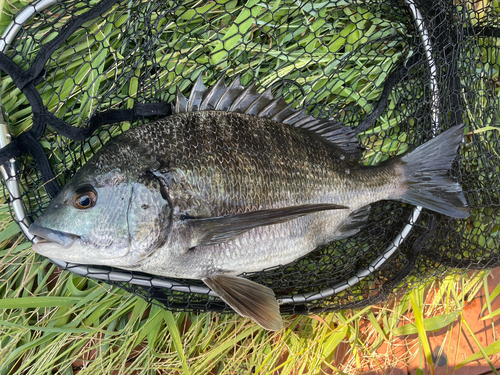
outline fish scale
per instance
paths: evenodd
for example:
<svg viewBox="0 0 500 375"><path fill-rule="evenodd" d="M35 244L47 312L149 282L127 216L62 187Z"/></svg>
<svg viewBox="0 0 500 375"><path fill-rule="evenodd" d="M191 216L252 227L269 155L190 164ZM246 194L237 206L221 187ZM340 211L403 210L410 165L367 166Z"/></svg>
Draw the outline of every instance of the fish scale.
<svg viewBox="0 0 500 375"><path fill-rule="evenodd" d="M238 135L238 155L242 158L230 157L232 151L222 149L222 144L227 148L233 144L230 139L218 138L201 150L188 146L193 143L200 143L194 138L183 139L179 137L173 137L174 140L181 139L183 143L178 145L171 144L171 156L164 157L178 162L170 166L186 173L191 186L196 185L196 180L210 181L212 185L211 192L228 191L224 186L248 186L249 182L254 189L263 188L262 194L257 195L251 194L247 197L238 190L237 197L229 197L234 200L246 202L255 202L255 199L261 199L259 206L263 208L280 201L285 205L289 203L286 197L280 196L281 192L286 191L288 195L301 196L303 200L309 200L304 193L309 191L311 198L315 195L322 194L332 185L333 179L342 180L344 171L348 168L356 169L344 161L330 161L320 152L313 153L308 150L322 148L327 152L327 146L318 141L314 144L302 144L303 154L295 151L300 144L289 137L285 138L282 131L279 137L269 135L266 140L259 148L253 140L253 132L249 132L230 123L225 126L235 127L240 131L234 131L233 135ZM221 115L216 112L204 114L202 118L196 118L198 113L190 114L188 120L193 132L203 137L210 118L216 119ZM217 199L227 199L226 193L218 198L216 194L212 199L215 205L219 206ZM204 132L192 126L199 121L203 121ZM183 121L178 121L167 126L174 128L182 127ZM141 138L148 139L150 134L145 128L141 133ZM270 130L274 129L275 123L269 120L265 120ZM220 126L212 122L215 126L211 133L220 134L219 130ZM223 171L226 167L231 168L234 173L228 174ZM195 163L195 158L198 165L203 165L206 169L186 163ZM324 164L332 164L332 169L327 171ZM246 117L239 114L231 114L236 117ZM297 160L301 160L301 166L296 166ZM289 147L280 147L284 142ZM274 148L274 153L269 155ZM246 168L241 168L242 163Z"/></svg>
<svg viewBox="0 0 500 375"><path fill-rule="evenodd" d="M262 118L256 127L243 126L251 117L245 114L210 111L202 114L198 112L178 115L149 127L137 128L141 139L151 139L149 132L163 132L173 135L168 152L156 156L160 163L164 160L177 160L177 164L169 161L169 169L160 171L160 175L175 171L179 188L185 191L196 191L212 216L221 216L249 210L259 210L325 202L348 206L346 212L323 212L301 217L278 226L285 239L295 233L304 244L298 247L296 239L289 243L268 228L254 229L241 236L246 245L247 254L237 254L248 261L241 262L241 267L224 263L222 256L217 267L233 274L257 270L261 265L260 261L255 267L254 254L266 260L267 268L287 262L278 251L274 260L262 255L274 248L301 248L296 252L291 252L290 258L294 259L305 254L304 250L335 239L338 228L350 213L370 202L388 198L396 189L397 174L392 167L366 168L350 165L339 157L339 151L318 138L304 138L301 130ZM179 212L195 217L198 207L193 210L191 203L175 198L176 193L172 191L172 199ZM209 274L216 250L210 249L203 252L207 258L199 256L198 262L208 264L204 274ZM216 134L217 138L202 148L194 148L206 134ZM193 271L184 266L183 273L176 271L176 277L188 278ZM136 140L137 136L133 129L122 142ZM164 257L158 264L168 264L171 270L174 260ZM191 132L191 137L180 137L187 129ZM239 142L235 151L232 146L235 137ZM239 168L238 159L244 164L245 168ZM361 190L364 185L368 186L368 193ZM344 172L348 167L351 171L348 177ZM224 131L223 127L230 127L232 131ZM137 159L142 155L136 154L132 158ZM258 236L259 241L254 241L253 236ZM238 158L230 155L237 152ZM229 252L234 247L229 243ZM183 259L180 263L190 264ZM225 121L218 121L222 115ZM158 272L166 272L159 267ZM265 238L266 233L273 237ZM143 260L143 264L151 263Z"/></svg>
<svg viewBox="0 0 500 375"><path fill-rule="evenodd" d="M282 326L278 303L272 290L238 275L289 263L331 241L352 236L364 227L372 203L386 198L419 205L456 218L467 217L468 211L461 187L447 174L463 136L463 125L452 128L411 152L376 167L361 166L353 161L359 154L356 131L333 121L313 118L302 111L295 111L281 98L273 99L269 90L260 95L254 86L245 89L237 77L227 88L222 79L209 90L199 77L188 100L178 92L172 116L134 128L114 138L80 169L30 228L31 233L43 239L32 248L42 255L74 263L112 266L173 278L201 279L238 313L251 318L266 329L277 330ZM84 202L92 202L85 208L76 204L82 196Z"/></svg>

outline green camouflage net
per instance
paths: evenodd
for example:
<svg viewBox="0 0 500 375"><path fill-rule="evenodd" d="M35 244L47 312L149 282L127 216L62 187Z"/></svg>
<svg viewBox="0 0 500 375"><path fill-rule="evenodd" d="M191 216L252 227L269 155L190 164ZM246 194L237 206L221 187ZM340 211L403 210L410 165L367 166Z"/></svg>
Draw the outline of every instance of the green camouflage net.
<svg viewBox="0 0 500 375"><path fill-rule="evenodd" d="M291 264L245 276L274 290L284 313L303 313L372 305L408 283L403 281L409 275L437 275L450 268L488 268L500 265L499 240L500 216L500 141L499 132L500 104L500 11L495 2L449 1L329 1L319 2L232 0L201 2L110 0L106 1L42 1L28 7L0 40L0 68L3 72L1 101L14 141L1 150L0 160L4 165L4 194L10 197L13 217L23 228L39 216L53 196L96 151L112 137L132 127L169 115L177 88L187 95L200 74L208 87L225 74L227 83L240 74L243 86L255 82L260 91L271 87L290 102L319 118L328 118L362 130L358 139L365 150L361 162L374 165L422 144L442 131L465 122L467 134L452 173L462 185L472 213L468 219L458 220L400 203L385 201L373 205L368 225L356 236L323 246ZM69 270L109 282L174 311L231 311L229 307L212 295L200 280L174 280L103 267L63 266ZM20 187L18 196L11 190L14 183ZM17 207L25 206L25 218Z"/></svg>

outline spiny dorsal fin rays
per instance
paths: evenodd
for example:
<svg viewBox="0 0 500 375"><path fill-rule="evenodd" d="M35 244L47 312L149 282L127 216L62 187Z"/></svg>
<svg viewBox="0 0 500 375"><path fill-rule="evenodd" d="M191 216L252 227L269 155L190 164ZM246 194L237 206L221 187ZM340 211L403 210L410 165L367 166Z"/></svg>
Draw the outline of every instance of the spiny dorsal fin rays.
<svg viewBox="0 0 500 375"><path fill-rule="evenodd" d="M241 83L239 74L231 83L227 88L226 92L223 94L217 103L216 110L223 111L227 111L230 107L233 102L239 95L244 88ZM222 77L225 78L225 76Z"/></svg>
<svg viewBox="0 0 500 375"><path fill-rule="evenodd" d="M229 109L229 112L245 113L245 109L256 99L259 97L259 93L258 93L254 82L252 84L243 90L238 97L234 100Z"/></svg>
<svg viewBox="0 0 500 375"><path fill-rule="evenodd" d="M217 82L209 91L204 97L199 109L200 111L207 110L216 110L218 102L227 90L225 83L225 76L222 76Z"/></svg>
<svg viewBox="0 0 500 375"><path fill-rule="evenodd" d="M318 119L306 114L304 110L294 110L292 104L287 104L282 97L274 98L271 88L266 89L261 95L258 92L254 83L245 88L241 83L240 76L236 77L229 86L224 85L225 76L221 77L213 87L207 88L204 84L200 73L191 91L189 99L186 99L177 89L174 113L192 112L206 110L224 111L241 113L265 118L308 130L317 134L328 140L349 154L356 154L359 143L356 137L357 133L354 129L350 128L339 122L335 123L327 119Z"/></svg>
<svg viewBox="0 0 500 375"><path fill-rule="evenodd" d="M176 93L176 101L175 106L174 113L183 113L187 112L188 101L186 97L182 94L178 87L177 86Z"/></svg>
<svg viewBox="0 0 500 375"><path fill-rule="evenodd" d="M259 116L260 111L270 103L274 98L271 88L268 88L255 100L246 108L245 113L251 115L255 116Z"/></svg>
<svg viewBox="0 0 500 375"><path fill-rule="evenodd" d="M292 114L296 112L293 108L293 103L291 103L286 106L286 107L282 109L277 113L275 113L273 117L271 119L277 122L283 122L284 119L288 117Z"/></svg>
<svg viewBox="0 0 500 375"><path fill-rule="evenodd" d="M285 102L283 98L280 97L273 100L264 107L257 115L257 116L267 118L271 118L271 114L275 114L284 109L289 105Z"/></svg>
<svg viewBox="0 0 500 375"><path fill-rule="evenodd" d="M203 83L202 74L200 74L197 79L191 91L190 96L188 101L187 112L195 112L200 110L200 105L204 97L208 90L208 89Z"/></svg>
<svg viewBox="0 0 500 375"><path fill-rule="evenodd" d="M293 125L304 118L309 116L305 113L304 109L299 111L296 111L292 114L283 120L282 122L288 124Z"/></svg>
<svg viewBox="0 0 500 375"><path fill-rule="evenodd" d="M301 126L302 127L306 129L308 129L315 132L319 132L325 130L325 127L327 127L329 123L329 121L325 119L316 119L314 118L313 120L304 122Z"/></svg>
<svg viewBox="0 0 500 375"><path fill-rule="evenodd" d="M294 122L294 126L302 128L306 128L311 129L311 125L309 125L313 122L317 122L315 121L319 120L311 116L307 115L307 116Z"/></svg>

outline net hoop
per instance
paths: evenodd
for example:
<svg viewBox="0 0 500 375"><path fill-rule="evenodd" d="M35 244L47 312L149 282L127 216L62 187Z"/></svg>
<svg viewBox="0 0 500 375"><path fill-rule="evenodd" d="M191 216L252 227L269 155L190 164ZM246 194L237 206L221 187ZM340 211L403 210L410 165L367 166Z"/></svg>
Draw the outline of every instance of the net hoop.
<svg viewBox="0 0 500 375"><path fill-rule="evenodd" d="M422 207L415 207L406 224L384 251L366 268L359 271L347 280L312 293L287 295L278 299L278 304L299 304L319 300L339 293L357 284L381 267L394 253L402 243L409 235L421 212ZM127 283L140 286L166 288L179 292L196 293L217 297L217 294L205 286L193 285L163 278L151 277L144 277L124 272L103 270L98 267L74 264L55 259L49 259L52 263L77 275L89 277L99 280ZM432 55L432 47L427 27L421 13L413 0L404 0L410 11L425 52L425 58L429 74L429 87L431 94L431 125L433 136L438 135L440 130L439 115L439 91L437 77L436 64ZM36 243L38 238L30 234L28 230L30 225L25 204L21 198L16 159L12 158L8 163L0 166L0 172L6 184L12 205L14 214L19 223L22 232L31 242ZM21 11L7 28L0 43L0 52L5 53L20 30L36 13L44 10L57 3L57 0L40 0L28 6ZM0 149L10 143L11 137L8 124L3 113L1 99L0 100Z"/></svg>

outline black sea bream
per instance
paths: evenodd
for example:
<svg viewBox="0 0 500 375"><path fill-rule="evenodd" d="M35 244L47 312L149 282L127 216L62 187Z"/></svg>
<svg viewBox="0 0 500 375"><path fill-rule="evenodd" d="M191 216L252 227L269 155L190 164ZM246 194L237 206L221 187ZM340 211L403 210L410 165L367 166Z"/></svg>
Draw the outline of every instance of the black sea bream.
<svg viewBox="0 0 500 375"><path fill-rule="evenodd" d="M275 330L283 327L278 304L271 289L237 276L241 274L289 263L310 252L320 245L355 234L367 219L371 202L389 199L412 203L457 218L468 217L468 211L461 186L447 175L463 137L463 126L452 128L411 152L376 167L362 166L356 163L358 142L354 130L325 119L316 119L294 110L282 98L273 98L270 89L259 95L254 86L243 88L238 77L226 88L223 78L209 90L199 78L188 99L178 92L173 115L130 130L114 138L80 169L30 228L31 233L44 239L32 247L35 251L45 256L73 263L110 266L174 278L201 279L238 313L251 318L266 329Z"/></svg>

